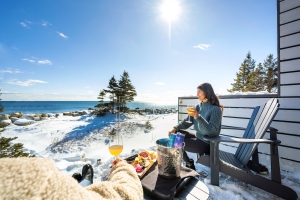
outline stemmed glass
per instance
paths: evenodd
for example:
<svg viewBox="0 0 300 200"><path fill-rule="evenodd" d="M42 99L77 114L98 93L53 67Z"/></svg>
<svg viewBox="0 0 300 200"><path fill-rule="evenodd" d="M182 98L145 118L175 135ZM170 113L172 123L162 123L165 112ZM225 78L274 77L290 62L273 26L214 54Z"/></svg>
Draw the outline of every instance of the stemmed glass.
<svg viewBox="0 0 300 200"><path fill-rule="evenodd" d="M109 151L111 155L115 156L115 160L120 153L121 155L121 153L123 149L123 145L122 136L120 136L117 134L118 135L113 135L109 137Z"/></svg>
<svg viewBox="0 0 300 200"><path fill-rule="evenodd" d="M187 112L189 113L194 111L194 109L193 105L188 104L187 107ZM189 123L193 123L192 122L190 119L190 115L188 115L188 121L185 122Z"/></svg>

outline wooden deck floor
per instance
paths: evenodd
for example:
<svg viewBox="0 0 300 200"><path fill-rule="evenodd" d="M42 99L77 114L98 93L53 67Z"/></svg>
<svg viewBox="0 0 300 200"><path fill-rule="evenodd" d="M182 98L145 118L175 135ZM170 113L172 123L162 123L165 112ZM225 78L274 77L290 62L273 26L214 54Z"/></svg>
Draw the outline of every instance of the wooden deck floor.
<svg viewBox="0 0 300 200"><path fill-rule="evenodd" d="M207 187L201 180L194 178L191 179L183 188L179 193L177 193L174 199L175 200L181 200L185 199L190 200L207 200L209 197L209 191ZM158 200L150 196L146 193L145 195L144 193L144 200Z"/></svg>

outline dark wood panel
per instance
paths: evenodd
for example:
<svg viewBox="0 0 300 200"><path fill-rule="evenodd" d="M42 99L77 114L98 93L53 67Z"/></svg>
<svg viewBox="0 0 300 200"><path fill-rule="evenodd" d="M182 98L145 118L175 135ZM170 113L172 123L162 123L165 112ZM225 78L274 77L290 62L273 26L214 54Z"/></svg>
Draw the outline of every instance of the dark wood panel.
<svg viewBox="0 0 300 200"><path fill-rule="evenodd" d="M280 60L295 59L300 58L300 46L296 46L298 47L293 47L285 49L280 50Z"/></svg>
<svg viewBox="0 0 300 200"><path fill-rule="evenodd" d="M294 9L284 13L280 14L280 24L284 24L292 21L300 19L300 7L295 9Z"/></svg>
<svg viewBox="0 0 300 200"><path fill-rule="evenodd" d="M280 86L281 94L281 96L299 96L300 98L300 85L289 85L287 86Z"/></svg>
<svg viewBox="0 0 300 200"><path fill-rule="evenodd" d="M300 20L293 22L283 25L280 26L280 35L281 37L287 35L295 33L300 32Z"/></svg>
<svg viewBox="0 0 300 200"><path fill-rule="evenodd" d="M292 46L299 45L300 43L300 33L296 33L298 34L295 34L283 37L280 38L280 48L286 48Z"/></svg>
<svg viewBox="0 0 300 200"><path fill-rule="evenodd" d="M300 70L300 59L296 59L298 60L285 61L280 63L280 72L284 72L295 71ZM300 24L299 25L300 27Z"/></svg>
<svg viewBox="0 0 300 200"><path fill-rule="evenodd" d="M300 72L294 72L292 73L288 73L280 74L280 84L295 84L300 83Z"/></svg>
<svg viewBox="0 0 300 200"><path fill-rule="evenodd" d="M300 6L300 1L298 0L289 0L285 1L281 1L280 4L280 13L284 12L286 11L297 7Z"/></svg>

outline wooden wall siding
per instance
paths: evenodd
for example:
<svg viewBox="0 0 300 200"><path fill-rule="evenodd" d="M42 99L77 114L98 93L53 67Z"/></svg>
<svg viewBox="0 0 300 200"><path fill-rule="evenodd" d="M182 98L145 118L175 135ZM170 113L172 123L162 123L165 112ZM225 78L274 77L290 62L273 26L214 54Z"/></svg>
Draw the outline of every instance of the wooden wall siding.
<svg viewBox="0 0 300 200"><path fill-rule="evenodd" d="M300 44L300 33L295 33L297 34L294 34L286 36L280 38L280 48L285 48L298 45Z"/></svg>
<svg viewBox="0 0 300 200"><path fill-rule="evenodd" d="M286 86L280 86L281 94L281 96L300 96L300 85L290 85Z"/></svg>
<svg viewBox="0 0 300 200"><path fill-rule="evenodd" d="M281 13L280 16L280 25L285 24L290 22L295 21L300 19L300 7L296 7L298 8L295 8L286 12Z"/></svg>
<svg viewBox="0 0 300 200"><path fill-rule="evenodd" d="M280 84L293 84L300 83L300 72L295 72L293 73L285 73L280 75Z"/></svg>
<svg viewBox="0 0 300 200"><path fill-rule="evenodd" d="M279 7L280 5L280 13L282 13L295 8L298 7L300 7L300 1L298 0L284 0L286 1L281 1Z"/></svg>
<svg viewBox="0 0 300 200"><path fill-rule="evenodd" d="M281 49L280 52L280 60L283 60L296 59L300 57L300 46L295 46L297 47L293 47L285 49Z"/></svg>
<svg viewBox="0 0 300 200"><path fill-rule="evenodd" d="M300 32L300 20L299 20L283 25L280 26L280 37L292 34L299 32Z"/></svg>
<svg viewBox="0 0 300 200"><path fill-rule="evenodd" d="M294 60L288 61L280 62L280 69L281 73L284 72L299 71L300 71L300 59L296 59L298 60ZM299 25L300 27L300 24Z"/></svg>
<svg viewBox="0 0 300 200"><path fill-rule="evenodd" d="M280 107L278 112L271 126L279 130L278 137L281 142L279 149L279 154L281 158L281 163L284 163L281 169L287 170L300 171L300 102L300 98L296 98L276 97L279 99ZM252 96L241 98L234 98L234 96L229 97L227 96L220 97L220 103L225 107L223 114L222 125L246 128L254 107L258 105L261 105L269 100L271 98L265 98L261 95L256 97ZM186 109L186 105L189 104L195 105L199 103L199 100L195 97L188 98L186 97L179 98L179 107L178 121L180 122L187 117ZM270 160L268 156L270 154L269 145L265 144L260 144L258 149L262 160L261 163L269 164ZM225 136L236 137L242 137L244 130L234 129L222 129L220 134ZM228 152L235 153L238 144L228 143L220 143L220 149ZM269 138L269 132L267 132L263 138ZM193 127L188 130L194 133ZM285 92L284 88L282 92ZM293 167L289 169L292 165Z"/></svg>

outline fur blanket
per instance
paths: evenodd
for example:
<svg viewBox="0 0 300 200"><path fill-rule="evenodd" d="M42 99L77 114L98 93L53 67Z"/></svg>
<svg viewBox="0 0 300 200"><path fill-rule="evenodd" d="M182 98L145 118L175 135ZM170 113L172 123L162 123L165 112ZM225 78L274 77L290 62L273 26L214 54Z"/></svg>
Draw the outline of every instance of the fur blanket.
<svg viewBox="0 0 300 200"><path fill-rule="evenodd" d="M103 199L109 199L114 200L119 199L138 200L143 199L143 192L141 183L133 167L125 162L120 162L111 169L110 175L107 181L96 183L84 188L78 184L75 179L58 171L53 160L45 158L0 158L0 199L55 199L65 199L69 200L76 199L94 200Z"/></svg>

